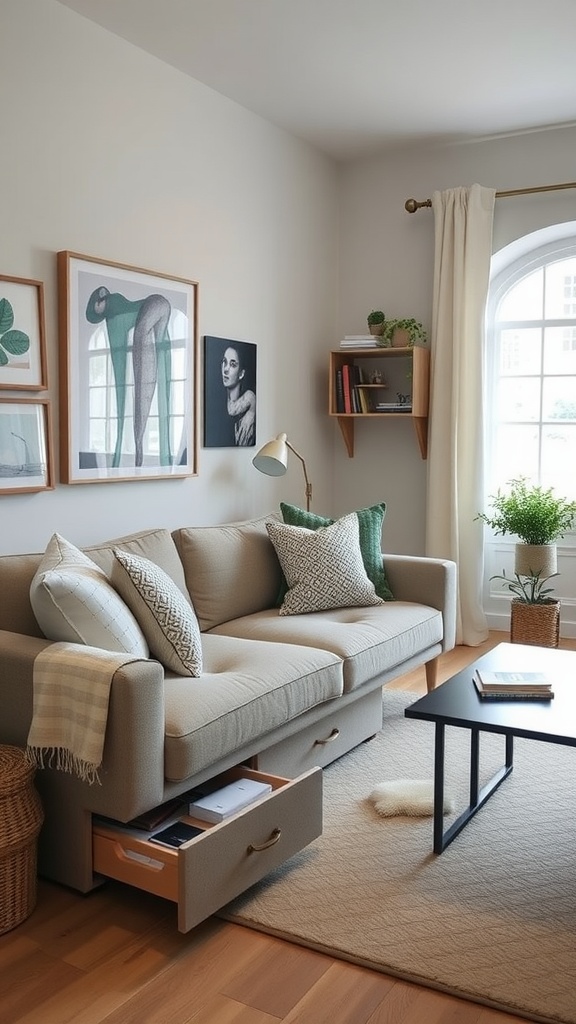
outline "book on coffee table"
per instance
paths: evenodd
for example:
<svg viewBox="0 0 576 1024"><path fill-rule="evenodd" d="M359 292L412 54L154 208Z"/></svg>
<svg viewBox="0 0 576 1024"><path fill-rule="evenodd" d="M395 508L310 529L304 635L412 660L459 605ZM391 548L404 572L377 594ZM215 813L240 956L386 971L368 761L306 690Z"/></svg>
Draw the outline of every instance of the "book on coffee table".
<svg viewBox="0 0 576 1024"><path fill-rule="evenodd" d="M486 699L500 700L523 699L550 700L554 695L551 684L541 673L497 672L489 672L476 670L473 677L474 683L481 698Z"/></svg>

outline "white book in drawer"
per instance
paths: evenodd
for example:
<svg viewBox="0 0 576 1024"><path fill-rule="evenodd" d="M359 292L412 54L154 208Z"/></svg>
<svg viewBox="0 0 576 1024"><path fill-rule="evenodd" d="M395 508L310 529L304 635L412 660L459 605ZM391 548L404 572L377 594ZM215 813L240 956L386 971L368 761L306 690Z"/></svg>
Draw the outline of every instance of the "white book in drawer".
<svg viewBox="0 0 576 1024"><path fill-rule="evenodd" d="M194 801L189 804L189 814L194 817L211 822L217 823L248 806L263 796L272 791L272 784L246 778L238 780Z"/></svg>

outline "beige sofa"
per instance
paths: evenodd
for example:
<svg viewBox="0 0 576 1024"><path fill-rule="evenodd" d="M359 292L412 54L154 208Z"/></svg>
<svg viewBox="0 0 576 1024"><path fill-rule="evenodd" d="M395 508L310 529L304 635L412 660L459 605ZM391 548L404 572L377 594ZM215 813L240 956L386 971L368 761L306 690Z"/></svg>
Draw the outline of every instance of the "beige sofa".
<svg viewBox="0 0 576 1024"><path fill-rule="evenodd" d="M438 655L455 645L455 564L447 560L385 555L385 566L394 601L367 607L349 607L298 615L279 615L277 600L282 574L277 556L263 518L242 523L144 532L84 550L107 574L111 574L115 547L144 556L161 567L191 600L201 629L203 668L200 678L181 677L152 658L129 663L116 671L112 682L100 783L91 785L68 773L47 768L35 774L46 817L39 844L39 868L42 875L86 893L99 881L92 868L92 815L102 815L124 822L241 762L292 779L316 765L323 766L376 733L382 725L382 684L424 663L429 689L434 685ZM0 556L0 742L25 746L33 713L33 667L36 656L48 646L31 608L29 590L41 558L39 554Z"/></svg>

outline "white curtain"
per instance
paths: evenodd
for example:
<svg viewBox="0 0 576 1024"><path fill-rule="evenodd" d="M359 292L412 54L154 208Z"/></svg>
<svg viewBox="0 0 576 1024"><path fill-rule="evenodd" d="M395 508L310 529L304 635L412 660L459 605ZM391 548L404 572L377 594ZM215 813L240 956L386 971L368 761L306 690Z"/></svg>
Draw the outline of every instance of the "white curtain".
<svg viewBox="0 0 576 1024"><path fill-rule="evenodd" d="M435 222L435 252L433 314L431 340L431 384L428 463L426 544L428 555L453 559L458 565L457 643L475 646L488 637L488 629L482 605L483 537L482 523L473 521L483 508L484 454L483 392L484 342L484 316L489 283L495 191L476 184L469 188L462 187L434 193L432 199Z"/></svg>

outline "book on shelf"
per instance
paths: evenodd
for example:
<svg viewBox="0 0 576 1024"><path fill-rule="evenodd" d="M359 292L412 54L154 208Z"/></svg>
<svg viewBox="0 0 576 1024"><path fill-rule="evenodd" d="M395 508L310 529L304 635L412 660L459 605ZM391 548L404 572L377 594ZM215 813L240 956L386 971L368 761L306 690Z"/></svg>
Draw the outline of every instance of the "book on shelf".
<svg viewBox="0 0 576 1024"><path fill-rule="evenodd" d="M340 348L349 348L353 349L358 348L377 348L377 342L373 336L367 335L369 336L347 336L340 341Z"/></svg>
<svg viewBox="0 0 576 1024"><path fill-rule="evenodd" d="M482 684L477 673L474 673L473 679L477 692L482 700L493 701L519 700L528 701L532 700L541 701L541 700L548 701L554 697L554 693L550 685L545 688L522 688L518 686L499 689L486 689Z"/></svg>
<svg viewBox="0 0 576 1024"><path fill-rule="evenodd" d="M352 390L351 383L350 364L344 364L342 369L344 404L344 413L353 413L352 402Z"/></svg>
<svg viewBox="0 0 576 1024"><path fill-rule="evenodd" d="M335 382L336 390L336 411L339 412L344 413L345 409L344 406L344 402L343 379L342 368L338 368L336 371L336 378Z"/></svg>

